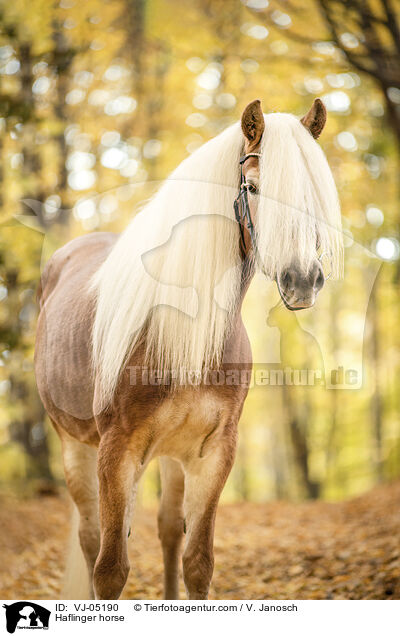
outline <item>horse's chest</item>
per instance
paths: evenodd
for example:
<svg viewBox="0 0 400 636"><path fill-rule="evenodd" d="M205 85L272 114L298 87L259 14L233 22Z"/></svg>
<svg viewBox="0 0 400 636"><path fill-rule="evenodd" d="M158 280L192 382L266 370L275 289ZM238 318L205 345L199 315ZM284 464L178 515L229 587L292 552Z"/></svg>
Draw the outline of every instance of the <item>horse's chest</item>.
<svg viewBox="0 0 400 636"><path fill-rule="evenodd" d="M151 453L152 457L162 455L167 455L183 461L188 458L196 455L201 457L208 453L217 443L230 412L226 402L211 392L205 393L188 391L166 401L155 412L153 421L155 442Z"/></svg>

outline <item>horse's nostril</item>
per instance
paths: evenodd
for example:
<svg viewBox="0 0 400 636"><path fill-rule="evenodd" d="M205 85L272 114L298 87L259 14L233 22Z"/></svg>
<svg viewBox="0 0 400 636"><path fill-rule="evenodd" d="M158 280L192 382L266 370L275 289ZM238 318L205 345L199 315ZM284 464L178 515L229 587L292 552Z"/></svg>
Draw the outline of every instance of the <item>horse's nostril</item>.
<svg viewBox="0 0 400 636"><path fill-rule="evenodd" d="M315 282L315 286L317 289L321 289L323 287L325 279L323 274L322 271L320 271Z"/></svg>
<svg viewBox="0 0 400 636"><path fill-rule="evenodd" d="M288 288L292 286L293 285L293 281L291 273L287 270L282 273L280 280L281 287Z"/></svg>

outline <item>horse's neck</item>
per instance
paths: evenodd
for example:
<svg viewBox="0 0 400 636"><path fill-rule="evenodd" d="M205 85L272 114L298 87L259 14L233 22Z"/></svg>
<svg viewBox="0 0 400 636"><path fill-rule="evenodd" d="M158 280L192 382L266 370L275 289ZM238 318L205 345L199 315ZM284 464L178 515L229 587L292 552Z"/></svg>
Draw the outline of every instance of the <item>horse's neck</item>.
<svg viewBox="0 0 400 636"><path fill-rule="evenodd" d="M224 344L223 360L223 364L234 364L235 368L239 368L242 365L246 365L247 369L252 359L251 350L248 338L246 334L246 328L242 321L241 310L243 302L255 272L253 263L249 260L245 259L242 264L240 291L237 303L230 322L230 328L227 333Z"/></svg>

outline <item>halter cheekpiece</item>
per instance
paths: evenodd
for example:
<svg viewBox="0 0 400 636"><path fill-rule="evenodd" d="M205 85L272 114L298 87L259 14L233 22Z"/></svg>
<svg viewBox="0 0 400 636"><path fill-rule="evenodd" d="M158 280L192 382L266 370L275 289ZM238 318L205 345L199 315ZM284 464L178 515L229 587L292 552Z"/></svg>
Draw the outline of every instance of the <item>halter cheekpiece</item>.
<svg viewBox="0 0 400 636"><path fill-rule="evenodd" d="M261 153L248 153L241 157L239 161L241 172L241 177L239 191L238 195L234 202L235 217L238 223L240 232L240 245L243 256L246 256L246 245L244 237L244 228L245 226L249 234L254 253L256 250L256 235L254 225L251 216L248 198L248 190L251 184L247 183L243 171L243 165L248 158L253 157L261 157Z"/></svg>

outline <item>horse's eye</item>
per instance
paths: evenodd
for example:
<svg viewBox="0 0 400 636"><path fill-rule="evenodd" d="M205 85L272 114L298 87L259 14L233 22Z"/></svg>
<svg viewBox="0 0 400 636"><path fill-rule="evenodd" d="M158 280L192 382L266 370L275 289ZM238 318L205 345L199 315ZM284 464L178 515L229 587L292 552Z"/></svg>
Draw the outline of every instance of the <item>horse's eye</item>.
<svg viewBox="0 0 400 636"><path fill-rule="evenodd" d="M248 189L250 193L255 194L257 194L258 190L256 185L252 183L249 183L248 185Z"/></svg>

